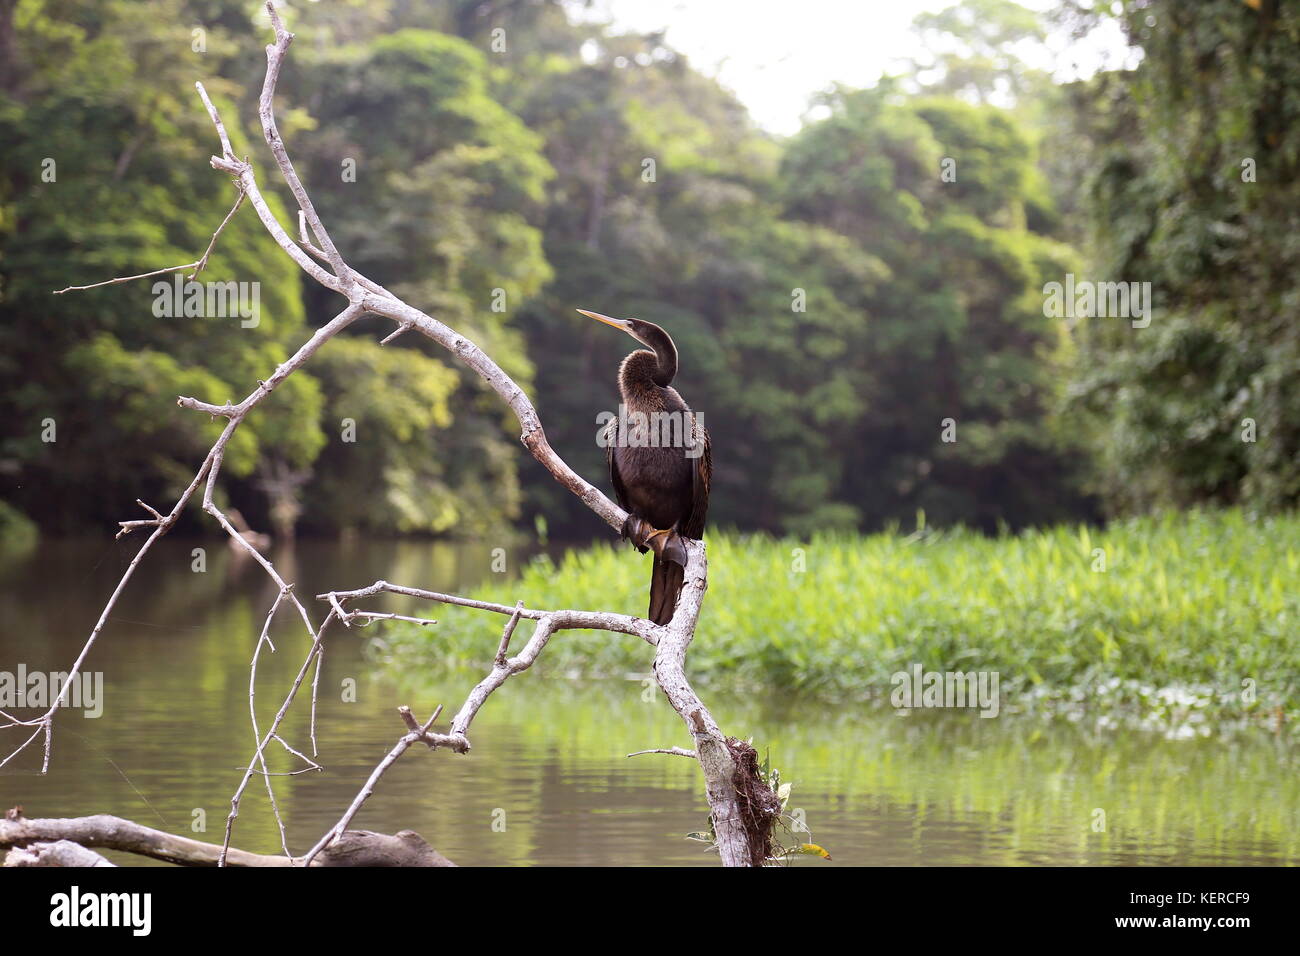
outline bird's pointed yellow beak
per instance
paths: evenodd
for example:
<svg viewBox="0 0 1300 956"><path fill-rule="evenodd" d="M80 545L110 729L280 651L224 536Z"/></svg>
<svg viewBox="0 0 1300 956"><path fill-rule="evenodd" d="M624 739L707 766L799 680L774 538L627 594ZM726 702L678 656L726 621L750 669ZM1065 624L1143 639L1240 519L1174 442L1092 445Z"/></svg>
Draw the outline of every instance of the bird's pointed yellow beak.
<svg viewBox="0 0 1300 956"><path fill-rule="evenodd" d="M626 332L630 330L630 323L626 320L617 319L601 314L581 309L577 309L578 312L588 317Z"/></svg>

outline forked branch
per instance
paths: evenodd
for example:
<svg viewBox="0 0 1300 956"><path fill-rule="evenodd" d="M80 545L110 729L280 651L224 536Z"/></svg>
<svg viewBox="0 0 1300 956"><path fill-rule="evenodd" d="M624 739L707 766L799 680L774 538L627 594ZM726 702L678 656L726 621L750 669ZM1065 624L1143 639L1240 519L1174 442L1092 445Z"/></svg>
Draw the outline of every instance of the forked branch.
<svg viewBox="0 0 1300 956"><path fill-rule="evenodd" d="M275 85L293 36L286 30L273 3L265 3L276 38L267 48L267 69L259 100L259 115L265 139L296 203L300 241L295 241L275 217L260 190L252 163L235 155L224 122L201 83L195 86L217 132L222 154L211 158L211 166L233 176L240 195L200 259L178 268L202 270L226 224L246 198L275 242L310 278L348 299L348 304L238 404L217 404L186 396L177 401L183 407L228 420L225 428L173 509L164 515L141 503L152 517L121 522L121 535L146 526L153 529L110 598L66 680L75 679L121 593L144 555L172 526L201 483L205 483L201 507L259 563L279 589L264 624L258 654L279 606L290 604L302 620L311 641L302 664L270 726L262 732L254 721L255 748L233 799L223 844L215 855L218 866L237 862L239 852L229 846L241 795L258 772L271 786L263 752L274 740L314 770L320 766L282 741L278 730L313 664L319 670L325 632L331 623L401 619L430 625L429 619L347 609L348 603L384 592L503 614L509 617L489 673L471 691L444 735L431 730L441 708L422 726L405 708L402 714L407 731L370 776L341 820L301 860L291 858L286 844L282 861L308 864L337 847L349 824L387 769L415 742L463 753L470 751L468 728L486 699L512 676L530 667L557 631L580 627L636 636L654 648L653 677L695 741L694 752L673 748L657 751L694 757L703 769L721 861L730 866L759 865L738 797L732 746L685 677L685 657L695 631L708 582L704 543L687 540L686 579L675 615L668 625L603 611L541 610L495 604L378 581L366 588L320 594L329 607L319 627L275 567L239 534L213 498L225 448L232 434L272 390L303 366L324 343L370 312L393 320L397 328L384 342L412 329L442 346L485 381L517 416L526 449L563 485L617 532L623 528L627 513L567 465L548 443L536 410L522 389L474 342L352 269L339 253L294 168L277 127L274 110ZM35 727L35 732L0 767L44 733L46 770L56 703L47 713L32 721L11 720L10 726ZM508 656L511 637L520 619L535 621L531 636L517 655ZM95 284L114 284L174 270L161 270ZM313 692L312 755L316 756ZM255 653L249 703L255 690Z"/></svg>

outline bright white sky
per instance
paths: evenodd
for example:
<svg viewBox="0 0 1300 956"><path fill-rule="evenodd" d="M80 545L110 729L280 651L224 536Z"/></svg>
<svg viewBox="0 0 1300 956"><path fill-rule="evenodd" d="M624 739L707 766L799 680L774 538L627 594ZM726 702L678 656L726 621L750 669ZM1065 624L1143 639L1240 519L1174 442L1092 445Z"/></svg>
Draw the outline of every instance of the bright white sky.
<svg viewBox="0 0 1300 956"><path fill-rule="evenodd" d="M774 133L789 134L797 131L811 95L837 82L853 87L872 86L884 72L896 71L898 62L924 52L910 24L918 13L939 11L955 0L594 0L591 10L574 12L583 18L612 23L613 32L665 30L668 44L687 55L694 67L715 78L739 97L759 125ZM1134 62L1118 26L1112 23L1080 44L1070 45L1064 37L1051 37L1052 57L1040 62L1026 52L1025 58L1039 68L1052 69L1061 80L1090 75L1101 67L1114 68ZM1042 11L1054 6L1054 0L1019 0L1026 7Z"/></svg>

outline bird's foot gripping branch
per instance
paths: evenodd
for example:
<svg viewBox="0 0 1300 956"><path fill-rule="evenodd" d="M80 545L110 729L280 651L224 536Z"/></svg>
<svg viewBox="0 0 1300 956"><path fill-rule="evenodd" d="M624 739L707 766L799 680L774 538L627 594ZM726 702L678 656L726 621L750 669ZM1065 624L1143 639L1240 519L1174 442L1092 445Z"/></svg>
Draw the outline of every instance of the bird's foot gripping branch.
<svg viewBox="0 0 1300 956"><path fill-rule="evenodd" d="M633 515L629 515L624 523L621 533L624 540L631 542L642 554L649 550L662 559L670 561L684 569L688 559L682 536L672 529L656 529L649 523Z"/></svg>
<svg viewBox="0 0 1300 956"><path fill-rule="evenodd" d="M636 636L654 648L653 676L695 742L695 751L668 750L695 758L702 768L717 848L724 866L760 865L767 861L772 824L765 809L774 797L736 742L723 734L685 676L685 656L694 635L707 585L707 555L698 535L662 534L637 526L642 541L680 567L681 595L665 623L599 611L543 611L496 605L379 582L356 591L332 591L320 596L329 608L319 624L274 565L246 540L217 502L214 492L230 437L270 393L307 362L323 344L368 313L388 318L397 325L384 344L411 330L428 337L484 379L519 418L524 445L555 478L616 531L624 530L630 515L575 472L550 447L534 407L520 387L476 344L351 268L336 247L295 170L276 124L273 93L292 39L272 2L265 5L275 39L266 49L267 66L258 109L263 135L297 206L299 240L294 240L278 221L261 192L253 164L235 154L221 116L201 84L195 84L222 146L210 165L234 177L236 200L201 258L176 269L203 268L226 224L247 201L277 244L310 277L347 300L346 305L238 403L217 404L190 397L179 398L179 405L227 422L173 508L166 515L140 502L151 517L120 522L122 535L150 528L147 538L123 574L69 672L63 690L75 681L129 580L158 539L168 532L202 485L201 507L273 580L277 588L250 663L249 704L255 745L233 796L221 847L192 850L211 855L217 865L230 865L243 858L230 845L242 798L254 775L262 777L279 829L284 865L311 865L342 852L349 824L385 772L413 743L467 754L469 724L487 697L511 676L531 666L556 631L572 628L589 628ZM348 609L351 602L385 590L508 616L491 671L473 688L445 734L434 731L441 706L422 724L405 707L399 710L406 731L370 775L340 820L303 857L291 853L264 752L274 743L302 764L299 772L321 772L316 739L316 692L326 632L335 621L346 626L393 618L397 615ZM261 727L253 705L259 656L270 643L270 625L281 607L291 607L308 637L304 657L270 724ZM0 762L2 768L40 738L44 741L43 771L49 768L53 721L64 697L61 692L47 712L27 720L0 713L0 729L32 730L30 736ZM304 684L311 687L310 747L294 748L281 734L285 719ZM93 842L93 830L50 826L37 835L24 830L11 846L83 832ZM508 654L514 629L522 618L535 621L531 635L518 655ZM171 271L166 269L95 284L107 285Z"/></svg>

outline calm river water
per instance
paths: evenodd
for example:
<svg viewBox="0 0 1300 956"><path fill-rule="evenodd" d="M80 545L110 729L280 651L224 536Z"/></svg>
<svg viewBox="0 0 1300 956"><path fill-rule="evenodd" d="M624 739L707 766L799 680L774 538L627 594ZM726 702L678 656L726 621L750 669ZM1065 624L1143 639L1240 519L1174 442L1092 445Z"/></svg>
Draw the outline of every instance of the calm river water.
<svg viewBox="0 0 1300 956"><path fill-rule="evenodd" d="M798 865L1293 864L1300 862L1300 794L1294 746L1266 734L1178 741L1128 731L1097 735L1071 725L959 715L927 720L850 707L802 707L774 692L762 701L703 692L723 728L770 744L772 761L794 785L791 803L835 861L802 858ZM701 777L692 761L670 756L625 757L630 751L689 743L678 720L659 695L646 700L638 677L580 684L543 680L525 672L489 701L473 725L470 756L412 748L384 779L353 825L386 833L411 828L462 865L711 864L715 859L684 835L707 824ZM103 676L103 714L97 720L69 710L56 721L51 772L40 776L37 749L0 773L0 807L22 804L28 817L107 813L219 843L229 798L253 749L248 707L248 665L274 589L258 566L232 555L221 540L164 540L139 569L86 666ZM326 772L274 777L291 849L301 854L338 818L373 767L403 732L394 707L404 702L424 716L440 701L454 712L479 674L399 675L368 663L361 646L379 627L334 631L328 641L319 705L319 760ZM0 672L67 670L141 538L117 542L45 542L30 554L0 560ZM300 595L366 585L379 578L440 590L464 589L488 572L487 550L417 542L344 543L301 541L293 553L271 556ZM283 612L273 633L278 653L263 655L257 695L259 718L266 727L308 646L302 624ZM279 840L263 786L256 779L244 799L233 842L245 849L276 853ZM285 737L299 750L310 747L305 720L290 720ZM394 602L371 607L437 616L447 611ZM484 643L496 646L502 621L483 615ZM24 739L12 729L0 732L5 754ZM191 570L195 547L206 548L206 571ZM272 770L295 769L278 755Z"/></svg>

